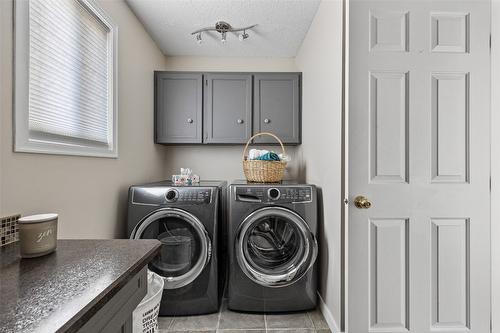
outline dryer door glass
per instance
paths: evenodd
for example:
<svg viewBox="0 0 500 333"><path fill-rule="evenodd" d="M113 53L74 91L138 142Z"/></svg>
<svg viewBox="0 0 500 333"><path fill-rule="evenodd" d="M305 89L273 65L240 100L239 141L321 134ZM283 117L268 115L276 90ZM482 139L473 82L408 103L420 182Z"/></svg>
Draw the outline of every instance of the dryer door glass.
<svg viewBox="0 0 500 333"><path fill-rule="evenodd" d="M160 253L153 259L149 265L149 269L164 277L165 283L164 289L175 289L185 286L195 280L201 273L210 260L211 252L211 243L205 228L201 222L193 215L183 210L174 208L166 208L155 212L144 219L144 221L138 225L134 238L139 239L158 239L161 243Z"/></svg>
<svg viewBox="0 0 500 333"><path fill-rule="evenodd" d="M248 216L243 222L240 227L236 244L236 251L238 262L244 273L254 281L264 286L273 287L287 286L298 280L309 270L316 260L317 252L317 242L308 225L296 212L280 207L267 207L256 211Z"/></svg>

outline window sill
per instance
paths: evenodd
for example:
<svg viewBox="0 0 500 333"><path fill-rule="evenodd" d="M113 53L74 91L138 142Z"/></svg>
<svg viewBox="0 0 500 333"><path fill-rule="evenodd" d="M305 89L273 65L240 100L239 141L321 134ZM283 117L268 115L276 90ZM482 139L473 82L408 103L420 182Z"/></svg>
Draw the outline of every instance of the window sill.
<svg viewBox="0 0 500 333"><path fill-rule="evenodd" d="M114 149L108 149L107 147L64 143L50 142L30 139L25 142L16 142L14 146L14 152L19 153L35 153L39 154L62 155L105 158L118 158L118 153L116 143Z"/></svg>

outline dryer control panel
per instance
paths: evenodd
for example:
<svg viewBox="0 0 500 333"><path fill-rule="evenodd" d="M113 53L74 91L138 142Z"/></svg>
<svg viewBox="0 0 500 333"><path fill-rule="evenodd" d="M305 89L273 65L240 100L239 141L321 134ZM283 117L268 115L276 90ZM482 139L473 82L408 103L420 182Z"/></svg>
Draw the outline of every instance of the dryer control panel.
<svg viewBox="0 0 500 333"><path fill-rule="evenodd" d="M312 201L312 188L309 186L278 186L239 186L235 189L236 197L236 201L247 202L253 202L274 203L278 204L283 203L304 203Z"/></svg>

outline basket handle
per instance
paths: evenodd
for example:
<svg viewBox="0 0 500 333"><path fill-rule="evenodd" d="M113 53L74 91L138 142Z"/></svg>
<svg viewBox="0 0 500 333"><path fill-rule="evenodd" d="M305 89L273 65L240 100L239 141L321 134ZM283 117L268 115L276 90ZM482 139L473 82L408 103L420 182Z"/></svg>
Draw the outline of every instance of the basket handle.
<svg viewBox="0 0 500 333"><path fill-rule="evenodd" d="M242 158L245 160L245 158L247 151L249 145L251 141L255 138L259 136L265 135L270 136L277 140L280 145L282 149L282 154L285 155L285 149L283 144L281 140L275 135L271 133L267 132L261 132L252 136L247 142L244 149Z"/></svg>

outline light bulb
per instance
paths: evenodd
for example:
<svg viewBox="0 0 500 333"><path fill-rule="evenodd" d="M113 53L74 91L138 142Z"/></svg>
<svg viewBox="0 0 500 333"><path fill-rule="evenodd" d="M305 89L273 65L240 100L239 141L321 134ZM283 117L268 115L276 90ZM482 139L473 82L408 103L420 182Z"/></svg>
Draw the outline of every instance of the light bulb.
<svg viewBox="0 0 500 333"><path fill-rule="evenodd" d="M222 36L221 40L222 44L225 44L226 42L226 32L222 32Z"/></svg>
<svg viewBox="0 0 500 333"><path fill-rule="evenodd" d="M244 39L243 34L241 34L238 36L239 40L239 41L243 41Z"/></svg>
<svg viewBox="0 0 500 333"><path fill-rule="evenodd" d="M196 40L199 45L203 44L202 43L202 37L200 32L196 37Z"/></svg>
<svg viewBox="0 0 500 333"><path fill-rule="evenodd" d="M243 41L249 37L249 36L244 29L243 33L238 36L239 40L242 41Z"/></svg>

